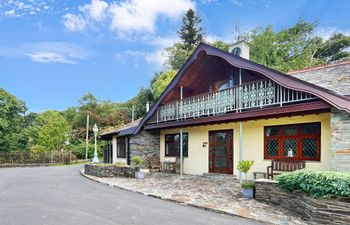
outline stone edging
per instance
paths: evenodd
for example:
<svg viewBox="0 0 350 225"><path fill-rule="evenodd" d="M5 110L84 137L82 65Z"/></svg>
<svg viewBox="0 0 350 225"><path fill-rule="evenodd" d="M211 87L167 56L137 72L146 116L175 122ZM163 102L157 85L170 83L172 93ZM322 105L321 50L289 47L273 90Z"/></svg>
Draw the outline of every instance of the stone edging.
<svg viewBox="0 0 350 225"><path fill-rule="evenodd" d="M86 174L85 173L83 169L80 169L80 174L84 177L88 179L96 182L99 183L113 187L115 187L122 190L131 192L135 193L154 198L167 201L169 202L178 203L185 206L188 206L209 211L220 214L248 219L254 221L262 222L266 224L272 224L270 223L265 221L252 219L253 218L246 217L233 213L223 211L206 207L190 203L187 203L169 198L163 198L163 197L151 194L144 193L140 191L136 191L125 188L105 182L95 179L91 176Z"/></svg>

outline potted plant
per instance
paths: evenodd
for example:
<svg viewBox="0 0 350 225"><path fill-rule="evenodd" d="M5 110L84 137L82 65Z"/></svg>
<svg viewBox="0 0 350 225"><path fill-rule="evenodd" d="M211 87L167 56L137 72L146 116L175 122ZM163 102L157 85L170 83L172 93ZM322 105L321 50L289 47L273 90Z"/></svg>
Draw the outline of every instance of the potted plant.
<svg viewBox="0 0 350 225"><path fill-rule="evenodd" d="M136 172L135 173L135 178L139 179L143 179L144 178L144 174L141 170L140 172L140 166L143 162L143 159L139 156L133 156L132 159L133 164L134 162Z"/></svg>
<svg viewBox="0 0 350 225"><path fill-rule="evenodd" d="M254 197L254 194L255 184L253 181L249 181L247 175L247 174L251 168L255 161L243 160L238 163L237 168L239 170L245 174L245 179L242 183L241 185L242 189L242 194L244 198L250 198L250 199Z"/></svg>

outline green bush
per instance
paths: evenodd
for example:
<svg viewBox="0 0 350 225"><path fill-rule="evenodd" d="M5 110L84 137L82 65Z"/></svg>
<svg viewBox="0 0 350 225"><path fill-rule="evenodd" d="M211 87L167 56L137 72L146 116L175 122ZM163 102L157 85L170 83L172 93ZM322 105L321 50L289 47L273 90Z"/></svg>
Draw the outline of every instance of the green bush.
<svg viewBox="0 0 350 225"><path fill-rule="evenodd" d="M245 189L254 189L256 185L255 186L255 182L251 181L243 181L241 185L242 188Z"/></svg>
<svg viewBox="0 0 350 225"><path fill-rule="evenodd" d="M315 198L320 198L343 197L350 197L350 174L348 173L335 172L321 171L315 171L309 170L303 169L305 170L298 170L293 172L287 173L282 174L277 177L277 181L279 182L279 186L283 189L289 191L297 191L306 193L311 196Z"/></svg>
<svg viewBox="0 0 350 225"><path fill-rule="evenodd" d="M136 155L138 156L134 156L133 155L132 160L136 167L137 166L138 166L142 164L143 162L143 160L140 156Z"/></svg>
<svg viewBox="0 0 350 225"><path fill-rule="evenodd" d="M254 163L253 159L252 161L247 160L243 160L239 162L238 161L237 169L245 174L246 182L248 179L247 174L251 168Z"/></svg>

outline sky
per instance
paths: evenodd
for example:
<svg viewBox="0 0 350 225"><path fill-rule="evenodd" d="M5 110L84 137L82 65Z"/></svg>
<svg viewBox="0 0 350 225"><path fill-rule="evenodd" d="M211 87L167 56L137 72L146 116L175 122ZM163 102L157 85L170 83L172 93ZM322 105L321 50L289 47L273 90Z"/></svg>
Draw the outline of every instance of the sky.
<svg viewBox="0 0 350 225"><path fill-rule="evenodd" d="M40 112L51 109L56 110L63 110L71 106L77 106L80 97L89 92L93 94L100 100L110 100L114 102L124 102L136 95L141 87L147 86L154 73L165 69L163 49L178 41L177 32L181 24L181 16L192 7L201 18L206 41L222 40L232 43L237 32L242 33L257 27L272 25L275 31L294 25L300 18L310 21L319 20L319 25L315 33L325 38L336 32L342 32L350 36L350 0L287 0L283 1L277 0L145 0L7 0L0 0L0 87L24 101L31 112Z"/></svg>

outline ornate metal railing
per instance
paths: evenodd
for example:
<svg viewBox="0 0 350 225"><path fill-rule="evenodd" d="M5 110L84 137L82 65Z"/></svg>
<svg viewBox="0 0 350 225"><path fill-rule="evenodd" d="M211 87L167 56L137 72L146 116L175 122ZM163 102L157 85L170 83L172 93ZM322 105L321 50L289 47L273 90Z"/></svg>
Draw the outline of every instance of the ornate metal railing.
<svg viewBox="0 0 350 225"><path fill-rule="evenodd" d="M250 82L227 89L185 98L182 100L174 101L160 106L148 123L155 123L193 118L223 114L229 112L240 112L243 110L255 108L261 108L276 105L282 106L284 104L315 99L314 95L308 93L292 90L279 85L271 80L260 80L258 81Z"/></svg>

